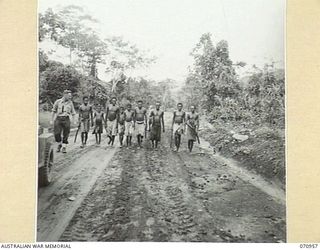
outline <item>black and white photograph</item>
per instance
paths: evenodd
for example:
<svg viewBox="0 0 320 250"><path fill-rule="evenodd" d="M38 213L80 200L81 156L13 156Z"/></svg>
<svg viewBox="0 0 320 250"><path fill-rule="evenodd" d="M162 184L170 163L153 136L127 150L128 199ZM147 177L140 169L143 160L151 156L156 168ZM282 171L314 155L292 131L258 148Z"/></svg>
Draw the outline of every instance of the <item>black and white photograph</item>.
<svg viewBox="0 0 320 250"><path fill-rule="evenodd" d="M36 240L41 242L175 242L252 243L286 243L286 90L285 67L285 26L286 0L281 0L38 0L38 146Z"/></svg>

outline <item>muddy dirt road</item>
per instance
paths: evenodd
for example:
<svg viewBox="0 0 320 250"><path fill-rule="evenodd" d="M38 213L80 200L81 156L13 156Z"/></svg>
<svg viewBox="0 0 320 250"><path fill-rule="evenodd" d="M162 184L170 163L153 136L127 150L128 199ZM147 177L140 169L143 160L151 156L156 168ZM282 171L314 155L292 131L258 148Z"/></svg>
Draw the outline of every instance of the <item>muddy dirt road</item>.
<svg viewBox="0 0 320 250"><path fill-rule="evenodd" d="M70 145L67 155L57 155L57 164L55 172L55 182L48 187L39 189L38 197L38 226L37 241L192 241L215 242L285 242L285 197L284 192L271 184L237 166L235 162L214 154L203 139L200 148L197 144L193 153L186 152L186 141L180 153L171 152L168 125L159 149L153 151L148 141L144 141L144 147L138 150L134 144L131 148L107 147L105 136L102 146L96 148L92 137L86 149L80 149L78 145Z"/></svg>

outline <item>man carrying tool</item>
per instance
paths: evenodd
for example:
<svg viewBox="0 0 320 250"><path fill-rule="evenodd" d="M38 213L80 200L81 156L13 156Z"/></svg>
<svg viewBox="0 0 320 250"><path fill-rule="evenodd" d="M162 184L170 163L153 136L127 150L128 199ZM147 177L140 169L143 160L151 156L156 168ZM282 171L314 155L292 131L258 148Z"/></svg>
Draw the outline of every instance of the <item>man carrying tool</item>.
<svg viewBox="0 0 320 250"><path fill-rule="evenodd" d="M132 140L132 136L134 124L134 116L135 114L133 110L132 111L132 106L129 102L129 104L127 104L127 108L125 112L125 119L126 117L125 124L125 129L126 141L126 145L128 148L130 144L131 147Z"/></svg>
<svg viewBox="0 0 320 250"><path fill-rule="evenodd" d="M54 126L54 132L55 140L58 144L57 148L57 152L63 151L62 152L62 153L66 153L66 147L68 143L68 139L70 131L70 115L73 118L76 113L75 112L74 106L72 101L71 100L72 95L70 90L65 90L63 93L63 97L60 99L56 100L53 106L52 113L52 119L50 123L55 125ZM61 134L63 135L61 138Z"/></svg>
<svg viewBox="0 0 320 250"><path fill-rule="evenodd" d="M177 106L177 111L174 111L173 113L172 128L172 135L174 138L174 139L176 150L177 151L179 150L181 143L181 137L185 130L185 113L186 112L182 111L183 105L182 103L178 103Z"/></svg>
<svg viewBox="0 0 320 250"><path fill-rule="evenodd" d="M90 120L91 122L91 126L93 126L93 116L92 107L93 106L89 105L89 98L86 96L84 96L83 99L83 104L80 105L79 110L79 126L81 133L81 146L79 147L83 148L86 145L88 137L88 134L90 126Z"/></svg>
<svg viewBox="0 0 320 250"><path fill-rule="evenodd" d="M198 143L200 143L199 136L198 138L199 124L199 116L195 111L195 106L192 105L190 108L191 113L188 114L186 119L187 131L188 148L190 152L192 152L194 141L198 140Z"/></svg>
<svg viewBox="0 0 320 250"><path fill-rule="evenodd" d="M112 97L112 98L109 105L107 107L106 112L105 125L107 133L108 138L109 136L109 140L108 144L112 146L113 146L118 127L117 119L118 119L119 108L116 104L116 97Z"/></svg>
<svg viewBox="0 0 320 250"><path fill-rule="evenodd" d="M134 114L135 119L134 120L135 134L137 135L138 147L139 148L143 147L142 146L142 141L144 136L146 132L147 120L147 113L146 109L141 105L143 105L143 101L141 100L138 101L138 106L135 110L135 116Z"/></svg>
<svg viewBox="0 0 320 250"><path fill-rule="evenodd" d="M160 102L157 102L156 105L156 109L151 111L150 116L149 128L150 134L150 139L152 143L152 148L156 148L158 147L158 143L161 139L161 129L164 133L165 132L164 121L164 112L160 110Z"/></svg>

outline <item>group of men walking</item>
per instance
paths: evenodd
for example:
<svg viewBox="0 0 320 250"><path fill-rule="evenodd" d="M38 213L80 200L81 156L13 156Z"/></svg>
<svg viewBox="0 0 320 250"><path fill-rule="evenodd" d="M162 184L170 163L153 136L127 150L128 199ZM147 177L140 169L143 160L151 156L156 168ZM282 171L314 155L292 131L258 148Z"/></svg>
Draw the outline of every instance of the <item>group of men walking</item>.
<svg viewBox="0 0 320 250"><path fill-rule="evenodd" d="M119 136L120 146L122 149L125 137L127 147L132 146L132 138L134 134L137 139L138 148L141 148L143 140L149 133L149 138L152 144L152 148L157 148L158 144L161 140L161 133L165 132L164 119L164 112L160 110L161 104L157 102L154 109L147 114L147 110L143 105L143 101L139 100L134 110L129 102L125 107L117 105L117 99L113 96L110 102L104 110L100 103L94 107L89 104L89 98L84 95L83 102L79 108L79 117L77 121L73 119L78 126L75 138L75 142L79 131L81 134L81 148L85 147L87 143L90 127L94 128L91 134L95 134L96 144L100 146L103 129L104 127L109 139L108 144L113 146L117 135ZM73 104L71 91L65 90L61 99L59 99L54 103L52 111L52 122L54 125L54 131L55 139L58 144L57 148L57 152L61 152L66 153L66 148L70 131L71 120L76 114ZM171 146L174 139L175 151L178 151L181 145L181 136L186 133L188 144L188 148L191 153L195 141L199 141L198 133L199 125L199 116L195 111L195 107L191 105L189 114L184 111L182 103L177 103L177 110L173 112L173 117L171 127Z"/></svg>

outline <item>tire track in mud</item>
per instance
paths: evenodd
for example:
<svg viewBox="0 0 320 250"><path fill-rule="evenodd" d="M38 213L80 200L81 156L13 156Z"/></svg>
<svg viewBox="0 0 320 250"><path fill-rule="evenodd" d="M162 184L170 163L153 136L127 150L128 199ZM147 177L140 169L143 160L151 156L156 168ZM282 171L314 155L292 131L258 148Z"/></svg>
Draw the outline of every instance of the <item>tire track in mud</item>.
<svg viewBox="0 0 320 250"><path fill-rule="evenodd" d="M107 219L108 228L106 229L107 235L105 235L99 240L104 241L126 241L128 232L134 228L134 225L138 225L140 223L131 223L131 211L134 206L134 198L138 198L141 199L141 193L134 181L134 173L128 169L129 165L125 165L121 172L119 183L116 187L116 190L113 204L113 208ZM118 158L122 159L123 152L120 152ZM120 160L118 166L122 164Z"/></svg>
<svg viewBox="0 0 320 250"><path fill-rule="evenodd" d="M184 199L182 191L179 187L184 184L177 180L175 182L167 181L176 176L171 169L173 167L167 158L161 157L171 153L161 145L159 151L151 152L145 156L148 167L147 172L151 178L152 184L158 186L152 196L158 196L158 203L157 207L161 208L157 213L160 221L165 221L162 229L168 231L167 235L168 235L167 241L200 241L201 239L196 236L196 224L193 218L193 213L189 211L188 206ZM152 155L156 155L153 158Z"/></svg>
<svg viewBox="0 0 320 250"><path fill-rule="evenodd" d="M127 165L123 168L119 168L124 151L116 153L115 159L120 159L120 163L118 160L113 161L96 183L92 190L84 201L82 205L77 211L69 226L60 239L62 241L86 240L109 241L124 241L130 239L127 232L131 232L131 238L135 236L132 232L137 232L134 228L139 227L141 220L139 215L140 207L134 207L137 199L140 203L143 199L144 190L135 186L135 175L130 168L138 166ZM81 225L82 220L86 220L86 230L82 230L79 234L74 234L75 229L80 229L77 225ZM86 205L90 203L96 204L93 210ZM110 169L115 170L110 174ZM134 160L131 157L130 161ZM103 189L103 194L101 193Z"/></svg>
<svg viewBox="0 0 320 250"><path fill-rule="evenodd" d="M286 237L285 228L285 208L280 201L279 203L258 188L234 174L234 171L229 171L229 166L225 164L221 164L219 160L214 158L200 150L195 153L190 154L186 151L176 154L180 161L184 162L185 170L188 176L189 184L192 193L197 197L199 202L202 202L207 215L208 220L213 220L216 227L213 232L226 242L284 242ZM192 157L192 161L188 158Z"/></svg>
<svg viewBox="0 0 320 250"><path fill-rule="evenodd" d="M205 200L199 199L193 191L190 171L188 170L184 161L179 154L173 152L167 148L162 147L160 157L155 159L160 159L164 170L160 175L165 177L164 179L170 180L165 183L165 195L163 198L163 208L166 212L166 220L172 221L172 234L170 240L173 241L213 241L217 242L221 241L238 242L242 242L243 240L226 232L218 230L215 226L207 212L203 209ZM168 144L168 136L164 136L164 143ZM165 155L168 157L161 157L161 155ZM166 204L170 204L167 207Z"/></svg>
<svg viewBox="0 0 320 250"><path fill-rule="evenodd" d="M116 185L113 184L120 181L121 171L116 168L116 162L111 162L104 170L84 200L79 208L78 208L66 229L60 237L59 241L97 241L108 232L111 221L109 218L112 218L113 214L113 205L115 202L114 198L117 191ZM101 182L101 176L104 176L104 180Z"/></svg>
<svg viewBox="0 0 320 250"><path fill-rule="evenodd" d="M106 166L116 150L116 149L105 151L105 147L103 145L99 147L90 146L86 151L84 150L84 154L70 165L65 165L65 174L60 179L56 180L49 186L41 190L38 194L38 205L37 228L37 241L56 241L60 236L67 226L75 211L80 205L101 172ZM72 149L64 156L68 157L72 157ZM64 164L69 164L67 160ZM77 152L79 150L73 149ZM73 199L69 200L71 196Z"/></svg>
<svg viewBox="0 0 320 250"><path fill-rule="evenodd" d="M191 155L184 147L179 153L172 152L169 146L169 136L167 132L162 137L162 141L158 150L151 149L148 141L144 141L144 148L138 149L134 146L128 149L124 148L118 151L104 170L78 209L59 240L64 241L191 241L216 242L270 242L285 241L285 207L273 200L266 194L248 182L241 179L232 172L228 172L228 167L196 147Z"/></svg>
<svg viewBox="0 0 320 250"><path fill-rule="evenodd" d="M91 152L96 147L91 146L82 151L78 150L72 154L72 157L64 158L67 160L63 160L63 158L60 158L52 173L53 177L52 184L47 187L38 190L38 198L40 206L38 206L38 214L40 214L48 208L52 203L56 203L55 200L59 196L65 194L64 190L70 189L73 185L75 188L74 180L83 174L84 169L75 173L72 168L73 164L77 164L76 160L80 161L79 159L81 155ZM78 187L79 189L79 184Z"/></svg>

